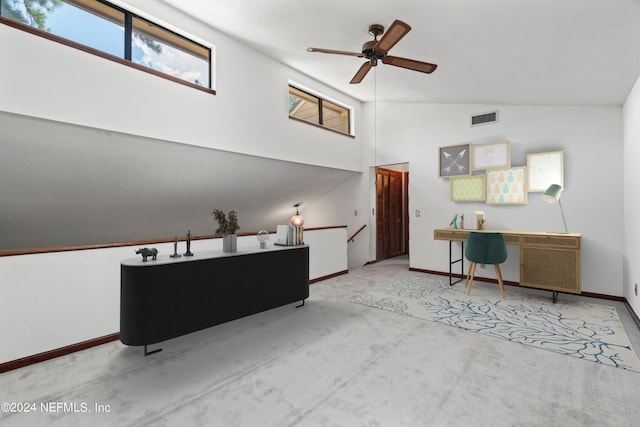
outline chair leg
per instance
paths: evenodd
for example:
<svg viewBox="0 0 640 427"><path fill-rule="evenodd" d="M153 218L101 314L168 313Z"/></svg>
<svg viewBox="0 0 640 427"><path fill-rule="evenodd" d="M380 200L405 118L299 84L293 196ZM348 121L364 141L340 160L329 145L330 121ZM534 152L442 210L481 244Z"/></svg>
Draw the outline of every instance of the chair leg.
<svg viewBox="0 0 640 427"><path fill-rule="evenodd" d="M495 268L499 286L501 291L503 301L505 298L505 294L502 276L501 273L501 271L498 264L495 264Z"/></svg>
<svg viewBox="0 0 640 427"><path fill-rule="evenodd" d="M466 276L465 284L465 288L467 288L469 284L469 280L471 276L472 270L473 267L475 263L471 262L469 266L468 272Z"/></svg>
<svg viewBox="0 0 640 427"><path fill-rule="evenodd" d="M477 263L473 262L470 268L470 274L468 277L469 281L468 285L468 289L467 294L470 295L471 288L472 284L476 269Z"/></svg>

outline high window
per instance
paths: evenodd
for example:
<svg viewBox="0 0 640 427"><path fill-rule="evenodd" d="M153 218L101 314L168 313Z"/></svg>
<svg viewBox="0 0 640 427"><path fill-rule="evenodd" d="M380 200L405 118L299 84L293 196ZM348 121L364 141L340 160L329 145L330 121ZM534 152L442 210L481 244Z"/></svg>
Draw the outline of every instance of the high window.
<svg viewBox="0 0 640 427"><path fill-rule="evenodd" d="M295 119L304 121L310 123L351 136L351 109L327 100L321 97L302 90L293 86L289 85L289 117Z"/></svg>
<svg viewBox="0 0 640 427"><path fill-rule="evenodd" d="M136 67L180 82L186 82L194 86L207 89L211 89L211 50L204 46L130 12L102 0L0 0L0 16L17 23L16 27L80 49L84 46L90 48L85 50L108 58L112 56L140 66ZM10 21L2 20L3 23L11 25Z"/></svg>

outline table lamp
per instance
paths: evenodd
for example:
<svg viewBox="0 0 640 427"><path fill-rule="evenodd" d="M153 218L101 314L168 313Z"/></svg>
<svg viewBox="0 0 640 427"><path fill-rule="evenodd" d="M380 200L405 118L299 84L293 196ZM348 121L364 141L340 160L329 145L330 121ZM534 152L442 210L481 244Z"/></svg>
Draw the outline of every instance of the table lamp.
<svg viewBox="0 0 640 427"><path fill-rule="evenodd" d="M295 226L301 226L304 224L304 220L303 216L299 214L299 207L302 203L298 203L293 206L296 208L296 213L292 216L291 220L291 224Z"/></svg>
<svg viewBox="0 0 640 427"><path fill-rule="evenodd" d="M561 186L557 184L551 184L545 192L543 193L542 198L545 201L549 203L558 203L560 207L561 212L565 230L565 233L568 233L568 230L565 217L560 199L562 190Z"/></svg>
<svg viewBox="0 0 640 427"><path fill-rule="evenodd" d="M257 240L259 241L261 250L266 248L267 241L269 240L269 232L265 230L260 230L257 234Z"/></svg>

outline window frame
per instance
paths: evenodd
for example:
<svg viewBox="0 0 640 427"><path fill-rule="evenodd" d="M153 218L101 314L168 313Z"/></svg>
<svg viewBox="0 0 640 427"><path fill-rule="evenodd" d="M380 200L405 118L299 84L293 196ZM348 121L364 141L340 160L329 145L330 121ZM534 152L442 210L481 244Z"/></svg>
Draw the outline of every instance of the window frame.
<svg viewBox="0 0 640 427"><path fill-rule="evenodd" d="M352 120L353 108L332 99L329 99L318 94L295 83L289 82L288 87L288 94L291 95L291 89L301 92L317 101L317 106L318 110L317 114L318 118L318 123L293 116L289 114L289 119L317 127L349 137L355 138L353 131ZM348 128L347 132L345 132L323 125L323 117L324 101L331 105L344 109L348 115L347 120Z"/></svg>
<svg viewBox="0 0 640 427"><path fill-rule="evenodd" d="M2 6L0 2L0 23L8 26L57 43L133 68L195 89L215 95L216 91L213 87L213 66L212 49L173 31L147 18L102 0L92 0L101 6L115 10L124 14L124 55L121 57L89 46L6 17L2 15ZM191 44L208 52L208 73L209 87L203 86L134 62L132 58L131 42L133 34L133 18L152 24L160 30L186 43ZM71 6L83 8L78 5L83 1L62 0ZM197 56L191 52L187 52L193 56ZM103 15L96 15L106 19Z"/></svg>

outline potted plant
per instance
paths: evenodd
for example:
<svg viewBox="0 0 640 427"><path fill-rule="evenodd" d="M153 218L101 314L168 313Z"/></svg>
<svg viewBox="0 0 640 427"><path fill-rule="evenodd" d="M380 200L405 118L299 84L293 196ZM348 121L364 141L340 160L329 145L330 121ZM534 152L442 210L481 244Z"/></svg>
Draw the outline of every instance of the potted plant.
<svg viewBox="0 0 640 427"><path fill-rule="evenodd" d="M233 252L237 251L237 231L239 228L237 216L237 211L232 209L226 215L222 210L216 209L211 213L218 222L218 227L214 234L223 236L223 252Z"/></svg>

